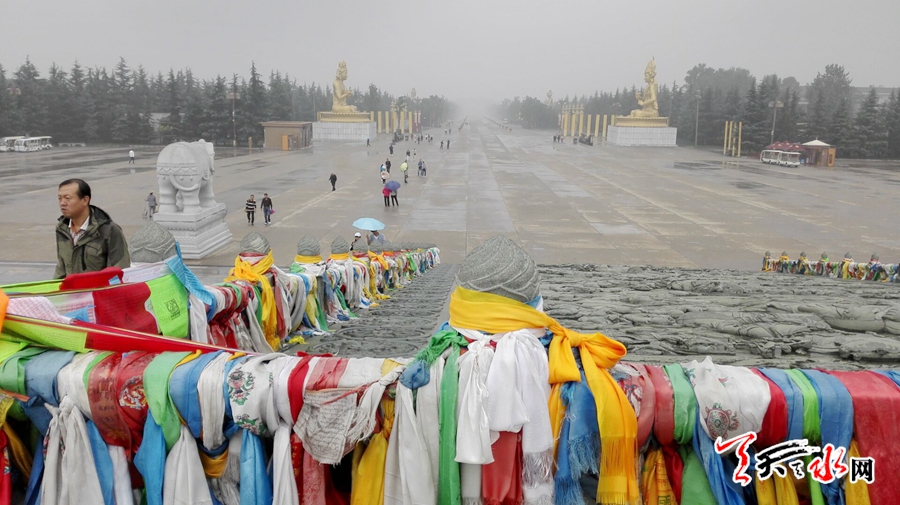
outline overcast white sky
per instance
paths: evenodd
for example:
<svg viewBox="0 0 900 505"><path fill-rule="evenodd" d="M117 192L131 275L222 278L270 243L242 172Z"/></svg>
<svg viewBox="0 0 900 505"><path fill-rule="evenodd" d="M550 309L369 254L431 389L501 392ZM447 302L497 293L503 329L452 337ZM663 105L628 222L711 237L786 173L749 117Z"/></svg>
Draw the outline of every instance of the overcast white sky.
<svg viewBox="0 0 900 505"><path fill-rule="evenodd" d="M273 68L293 75L300 81L330 83L340 59L348 61L348 86L364 88L372 82L397 95L416 87L419 95L440 94L461 102L529 95L543 98L551 88L557 97L641 84L645 63L655 55L660 82L682 82L686 71L699 62L714 67L745 67L758 77L772 72L807 83L830 62L844 65L857 85L900 86L900 67L895 50L900 46L900 3L896 0L751 0L610 1L606 0L295 0L219 1L180 0L45 0L13 8L7 3L0 13L0 61L10 74L28 55L44 76L53 61L68 70L76 59L83 65L113 67L122 55L132 67L141 64L151 73L189 66L200 79L237 72L246 76L252 60L265 78Z"/></svg>

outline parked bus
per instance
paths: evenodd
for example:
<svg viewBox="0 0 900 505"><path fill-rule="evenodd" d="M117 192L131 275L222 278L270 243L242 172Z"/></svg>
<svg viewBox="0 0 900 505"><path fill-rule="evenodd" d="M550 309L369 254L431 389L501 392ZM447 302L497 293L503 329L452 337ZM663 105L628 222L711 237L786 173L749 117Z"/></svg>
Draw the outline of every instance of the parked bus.
<svg viewBox="0 0 900 505"><path fill-rule="evenodd" d="M0 138L0 152L13 152L15 149L15 144L16 140L22 139L26 137L20 136L15 136L13 137L4 137Z"/></svg>
<svg viewBox="0 0 900 505"><path fill-rule="evenodd" d="M36 137L20 138L15 141L15 152L32 152L52 148L51 141L52 137L46 136L41 137Z"/></svg>
<svg viewBox="0 0 900 505"><path fill-rule="evenodd" d="M788 167L799 167L800 163L800 152L779 152L777 159L777 164L781 166Z"/></svg>
<svg viewBox="0 0 900 505"><path fill-rule="evenodd" d="M777 164L779 155L783 151L773 150L765 150L760 153L760 159L763 163L770 164Z"/></svg>

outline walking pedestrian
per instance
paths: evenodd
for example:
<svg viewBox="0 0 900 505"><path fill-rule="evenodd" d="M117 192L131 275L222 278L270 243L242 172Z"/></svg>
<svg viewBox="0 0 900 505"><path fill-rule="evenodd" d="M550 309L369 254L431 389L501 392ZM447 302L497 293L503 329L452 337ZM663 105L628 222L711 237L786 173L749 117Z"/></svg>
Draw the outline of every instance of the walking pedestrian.
<svg viewBox="0 0 900 505"><path fill-rule="evenodd" d="M381 174L381 180L384 185L389 177L389 175L387 171L382 171Z"/></svg>
<svg viewBox="0 0 900 505"><path fill-rule="evenodd" d="M249 199L245 202L245 210L247 214L248 225L249 224L253 227L255 220L255 213L257 204L253 194L251 194Z"/></svg>
<svg viewBox="0 0 900 505"><path fill-rule="evenodd" d="M421 161L422 165L421 170L421 174L424 178L425 177L427 176L427 163L423 160Z"/></svg>
<svg viewBox="0 0 900 505"><path fill-rule="evenodd" d="M447 148L449 151L450 147L450 139L447 139Z"/></svg>
<svg viewBox="0 0 900 505"><path fill-rule="evenodd" d="M391 163L390 159L386 159L385 166L388 174L390 174L391 164Z"/></svg>
<svg viewBox="0 0 900 505"><path fill-rule="evenodd" d="M99 271L111 266L127 268L131 265L128 245L122 230L105 211L91 204L91 187L82 179L67 179L58 186L58 204L62 215L58 220L55 230L57 250L57 264L54 277L59 279L74 273Z"/></svg>
<svg viewBox="0 0 900 505"><path fill-rule="evenodd" d="M389 151L392 156L393 154L393 145L392 143L389 147Z"/></svg>
<svg viewBox="0 0 900 505"><path fill-rule="evenodd" d="M410 154L410 150L408 149L407 148L406 155L407 159L409 158Z"/></svg>
<svg viewBox="0 0 900 505"><path fill-rule="evenodd" d="M146 199L146 202L148 206L148 216L151 220L156 211L157 203L157 199L153 192L150 192Z"/></svg>
<svg viewBox="0 0 900 505"><path fill-rule="evenodd" d="M264 197L261 202L261 208L264 214L264 225L267 226L270 224L270 216L274 210L272 201L269 197L267 193L264 193Z"/></svg>
<svg viewBox="0 0 900 505"><path fill-rule="evenodd" d="M331 172L329 179L330 182L332 186L332 191L336 191L336 184L337 178L336 174L332 173Z"/></svg>
<svg viewBox="0 0 900 505"><path fill-rule="evenodd" d="M408 164L405 160L401 165L401 171L403 174L404 179L404 183L408 183Z"/></svg>
<svg viewBox="0 0 900 505"><path fill-rule="evenodd" d="M135 153L133 150L129 150L129 164L134 164L135 162Z"/></svg>
<svg viewBox="0 0 900 505"><path fill-rule="evenodd" d="M440 145L440 149L443 149L444 143L443 139L442 141L441 139Z"/></svg>
<svg viewBox="0 0 900 505"><path fill-rule="evenodd" d="M390 195L391 201L393 205L399 206L399 204L397 198L397 192L396 190L392 190L391 192L390 190Z"/></svg>
<svg viewBox="0 0 900 505"><path fill-rule="evenodd" d="M390 199L391 193L390 189L385 186L382 191L383 194L385 207L391 206L390 205Z"/></svg>
<svg viewBox="0 0 900 505"><path fill-rule="evenodd" d="M415 147L413 150L413 156L414 158L417 157L417 153Z"/></svg>
<svg viewBox="0 0 900 505"><path fill-rule="evenodd" d="M366 144L368 148L370 145L370 140L371 139L367 138L367 144Z"/></svg>

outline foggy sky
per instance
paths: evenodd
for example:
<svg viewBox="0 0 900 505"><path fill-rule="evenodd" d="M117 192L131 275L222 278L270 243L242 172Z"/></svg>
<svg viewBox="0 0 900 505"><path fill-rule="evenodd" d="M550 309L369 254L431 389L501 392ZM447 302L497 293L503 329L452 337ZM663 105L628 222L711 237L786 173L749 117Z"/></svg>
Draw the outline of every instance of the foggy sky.
<svg viewBox="0 0 900 505"><path fill-rule="evenodd" d="M347 60L349 75L346 86L365 89L371 82L398 96L415 87L420 98L434 93L463 103L529 95L544 98L551 88L556 98L641 84L646 62L655 55L659 83L683 82L685 72L699 62L712 67L745 67L758 77L770 73L795 77L805 85L830 62L845 65L856 86L900 86L900 68L893 50L900 46L900 31L893 26L900 20L900 3L895 0L836 1L755 0L746 2L723 0L640 1L578 0L345 0L172 1L46 0L30 4L6 5L0 12L0 60L9 75L29 56L44 77L53 61L68 71L76 59L84 66L114 67L120 55L133 67L142 64L151 74L189 66L200 80L235 73L247 77L252 60L266 81L272 69L293 75L298 81L331 84L339 60Z"/></svg>

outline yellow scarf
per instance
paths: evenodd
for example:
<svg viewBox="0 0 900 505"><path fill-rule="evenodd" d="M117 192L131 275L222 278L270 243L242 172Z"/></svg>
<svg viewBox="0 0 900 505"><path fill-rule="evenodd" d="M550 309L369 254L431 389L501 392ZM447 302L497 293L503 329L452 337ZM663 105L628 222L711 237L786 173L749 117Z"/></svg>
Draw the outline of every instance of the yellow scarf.
<svg viewBox="0 0 900 505"><path fill-rule="evenodd" d="M320 255L311 256L299 255L299 254L295 256L294 261L295 263L304 264L312 264L319 263L323 260Z"/></svg>
<svg viewBox="0 0 900 505"><path fill-rule="evenodd" d="M377 254L369 250L368 254L370 261L377 261L381 265L383 269L388 270L389 266L386 260L383 255Z"/></svg>
<svg viewBox="0 0 900 505"><path fill-rule="evenodd" d="M870 505L867 483L861 479L854 483L850 483L849 477L846 481L846 487L845 492L847 505ZM848 458L859 458L860 454L856 440L852 438L848 454Z"/></svg>
<svg viewBox="0 0 900 505"><path fill-rule="evenodd" d="M277 333L277 309L275 301L273 288L269 280L265 275L272 267L274 263L271 249L268 254L255 264L251 264L240 256L236 256L234 268L230 272L224 282L230 282L238 280L259 284L261 288L262 298L262 319L261 324L266 340L275 352L280 348L280 339Z"/></svg>
<svg viewBox="0 0 900 505"><path fill-rule="evenodd" d="M795 485L791 475L783 477L774 475L766 480L754 479L755 488L759 505L799 505L799 501Z"/></svg>
<svg viewBox="0 0 900 505"><path fill-rule="evenodd" d="M642 471L641 482L641 491L643 495L645 505L655 505L663 503L669 503L673 504L677 503L674 492L671 487L666 471L664 459L660 448L656 448L648 452L645 458Z"/></svg>
<svg viewBox="0 0 900 505"><path fill-rule="evenodd" d="M386 393L381 401L382 423L381 430L370 438L368 444L358 457L355 451L350 505L382 505L384 501L385 466L389 440L393 425L395 400L390 398ZM386 359L382 365L382 375L385 375L401 364L392 360ZM360 442L357 446L357 452L362 444Z"/></svg>
<svg viewBox="0 0 900 505"><path fill-rule="evenodd" d="M332 261L339 261L348 259L350 257L349 253L345 253L335 254L334 253L329 256L329 260Z"/></svg>
<svg viewBox="0 0 900 505"><path fill-rule="evenodd" d="M477 329L493 335L528 328L547 328L553 335L549 350L549 382L553 385L582 380L571 348L579 349L587 384L595 399L602 448L597 502L605 504L637 504L641 501L635 469L637 426L636 416L624 393L608 371L626 354L626 346L600 333L584 334L563 327L552 317L525 304L502 296L472 291L458 286L451 296L449 310L451 327ZM551 422L559 422L559 387L552 387L549 401ZM553 425L554 433L559 434L558 426Z"/></svg>

